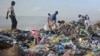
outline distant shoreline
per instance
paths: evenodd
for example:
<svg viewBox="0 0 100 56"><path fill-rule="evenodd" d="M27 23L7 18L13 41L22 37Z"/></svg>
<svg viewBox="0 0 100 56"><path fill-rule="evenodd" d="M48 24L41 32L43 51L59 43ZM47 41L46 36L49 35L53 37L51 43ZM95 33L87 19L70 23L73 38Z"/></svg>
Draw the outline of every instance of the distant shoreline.
<svg viewBox="0 0 100 56"><path fill-rule="evenodd" d="M32 16L23 16L25 17L21 16L19 17L17 17L18 25L18 29L26 30L35 29L39 30L40 28L44 27L45 24L47 24L47 17L45 16L46 17L42 16L39 16L41 17L35 16L36 17ZM10 19L6 20L7 19L3 16L1 17L0 18L0 29L10 29L11 27L11 20ZM70 19L65 19L57 17L58 20L64 20L68 22L68 21L72 21L73 19L68 20ZM96 23L96 22L100 21L99 19L92 19L94 20L90 19L92 20L92 24ZM73 20L77 20L79 19L75 19ZM24 20L24 21L23 22L23 20Z"/></svg>

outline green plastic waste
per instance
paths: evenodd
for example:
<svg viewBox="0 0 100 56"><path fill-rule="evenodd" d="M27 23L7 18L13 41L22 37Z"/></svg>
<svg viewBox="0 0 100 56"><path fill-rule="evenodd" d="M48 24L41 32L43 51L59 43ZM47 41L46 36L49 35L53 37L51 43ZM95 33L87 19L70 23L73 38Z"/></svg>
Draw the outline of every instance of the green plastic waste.
<svg viewBox="0 0 100 56"><path fill-rule="evenodd" d="M80 34L84 34L89 36L89 32L85 29L81 29Z"/></svg>
<svg viewBox="0 0 100 56"><path fill-rule="evenodd" d="M70 41L68 38L64 37L63 39L62 37L62 42L65 43Z"/></svg>
<svg viewBox="0 0 100 56"><path fill-rule="evenodd" d="M100 49L97 48L93 49L94 54L95 53L98 53L100 50Z"/></svg>

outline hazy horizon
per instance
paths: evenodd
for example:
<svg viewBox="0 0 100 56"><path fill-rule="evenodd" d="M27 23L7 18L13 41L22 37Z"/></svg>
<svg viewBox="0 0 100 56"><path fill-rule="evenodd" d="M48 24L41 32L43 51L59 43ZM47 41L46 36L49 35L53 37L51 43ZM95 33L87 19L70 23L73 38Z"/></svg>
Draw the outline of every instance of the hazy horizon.
<svg viewBox="0 0 100 56"><path fill-rule="evenodd" d="M34 16L36 17L32 16L17 16L16 18L18 22L18 29L28 30L33 29L38 29L42 28L46 23L47 25L47 17L45 16ZM0 16L0 29L10 29L11 27L11 22L10 18L6 19L5 16ZM57 17L57 21L60 20L65 20L67 22L75 20L76 21L79 19L75 18L67 18ZM98 19L94 19L90 18L90 19L92 22L92 24L100 20Z"/></svg>

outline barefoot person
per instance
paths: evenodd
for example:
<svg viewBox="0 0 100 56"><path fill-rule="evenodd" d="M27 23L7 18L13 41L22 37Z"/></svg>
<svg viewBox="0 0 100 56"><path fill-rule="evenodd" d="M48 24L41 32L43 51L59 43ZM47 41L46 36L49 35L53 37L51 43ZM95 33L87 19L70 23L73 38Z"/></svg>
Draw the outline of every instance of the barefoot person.
<svg viewBox="0 0 100 56"><path fill-rule="evenodd" d="M7 13L6 18L7 20L9 15L10 18L12 23L11 30L15 30L17 27L17 23L16 16L14 10L15 1L11 1L11 5L8 10Z"/></svg>

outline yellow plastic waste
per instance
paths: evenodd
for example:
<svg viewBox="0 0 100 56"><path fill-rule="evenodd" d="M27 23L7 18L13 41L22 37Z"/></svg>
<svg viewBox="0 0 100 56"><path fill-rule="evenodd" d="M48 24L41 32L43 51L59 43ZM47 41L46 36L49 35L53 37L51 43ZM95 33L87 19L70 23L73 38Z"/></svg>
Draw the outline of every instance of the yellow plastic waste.
<svg viewBox="0 0 100 56"><path fill-rule="evenodd" d="M53 38L51 41L51 42L56 43L58 42L57 38Z"/></svg>
<svg viewBox="0 0 100 56"><path fill-rule="evenodd" d="M29 46L30 48L34 48L36 46L35 43L30 43Z"/></svg>
<svg viewBox="0 0 100 56"><path fill-rule="evenodd" d="M90 52L85 55L86 56L96 56L92 53Z"/></svg>

